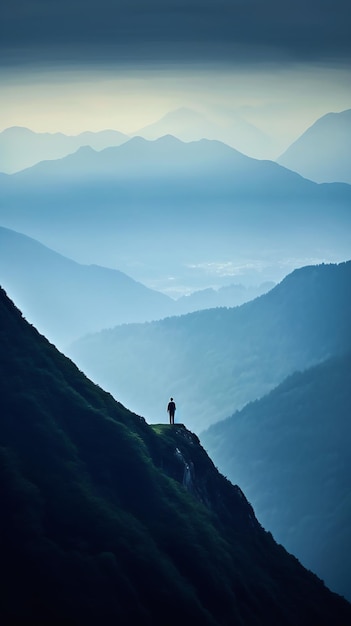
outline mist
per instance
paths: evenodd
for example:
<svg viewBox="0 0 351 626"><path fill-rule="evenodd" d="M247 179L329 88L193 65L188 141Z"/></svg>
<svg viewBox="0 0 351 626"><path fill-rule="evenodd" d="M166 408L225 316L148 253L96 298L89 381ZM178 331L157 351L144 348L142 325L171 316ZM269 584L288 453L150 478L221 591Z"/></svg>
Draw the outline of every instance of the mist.
<svg viewBox="0 0 351 626"><path fill-rule="evenodd" d="M167 434L167 401L173 395L177 404L176 424L191 430L191 441L203 436L210 454L240 495L241 482L270 532L338 593L350 595L350 543L348 422L350 358L343 353L350 350L351 192L351 70L350 7L346 0L279 2L275 0L242 2L153 0L146 5L138 0L69 1L16 0L2 8L0 47L1 112L0 129L0 283L29 323L72 360L93 383L84 399L87 380L72 374L72 404L61 404L64 373L56 365L58 389L52 395L52 414L75 431L77 396L82 396L82 442L86 442L86 419L99 386L117 401L124 421L117 440L128 434L127 413L145 434L152 425ZM8 395L10 408L32 397L33 413L14 413L28 425L33 414L33 441L37 442L37 409L52 420L43 403L52 380L43 341L34 330L23 329L23 359L18 358L17 312L2 352L13 357L6 369L16 396ZM108 444L113 468L118 447L101 435L100 399L92 412L102 459ZM102 468L92 439L84 457L84 467ZM139 505L121 477L121 486L133 506ZM24 395L17 392L18 370L26 383ZM12 307L2 294L4 320ZM53 443L62 432L62 425L49 436ZM21 434L10 412L9 426ZM37 528L23 516L23 528ZM271 601L261 585L263 603ZM50 449L43 447L43 467ZM292 485L295 505L289 509ZM113 425L106 412L106 429ZM23 493L31 499L26 481Z"/></svg>
<svg viewBox="0 0 351 626"><path fill-rule="evenodd" d="M201 65L197 68L135 68L125 69L102 67L100 72L93 68L58 68L54 73L36 69L16 70L10 73L2 69L2 110L1 127L22 126L37 132L63 133L74 135L86 131L116 130L130 136L138 134L148 137L145 127L155 123L171 112L183 108L190 109L202 116L201 136L223 140L248 155L258 158L276 158L314 122L321 116L332 111L339 112L351 106L350 68L334 69L318 66L289 63L284 69L278 66L263 66L259 68L219 67L207 68ZM188 141L197 138L189 129L181 138ZM170 124L165 132L172 132Z"/></svg>

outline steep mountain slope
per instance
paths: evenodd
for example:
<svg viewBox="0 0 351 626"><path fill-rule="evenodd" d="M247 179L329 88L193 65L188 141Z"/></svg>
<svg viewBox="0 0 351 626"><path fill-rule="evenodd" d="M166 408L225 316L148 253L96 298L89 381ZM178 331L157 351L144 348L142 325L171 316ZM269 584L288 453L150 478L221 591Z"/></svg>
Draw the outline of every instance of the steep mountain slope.
<svg viewBox="0 0 351 626"><path fill-rule="evenodd" d="M84 333L93 332L127 322L140 322L165 317L174 311L173 300L162 294L147 288L119 271L93 265L85 266L77 263L53 251L30 238L0 226L0 273L3 286L11 297L16 300L26 318L61 349Z"/></svg>
<svg viewBox="0 0 351 626"><path fill-rule="evenodd" d="M330 113L320 118L309 128L278 158L277 162L309 179L319 183L332 182L340 182L351 183L351 109L338 113Z"/></svg>
<svg viewBox="0 0 351 626"><path fill-rule="evenodd" d="M344 356L331 359L302 373L296 373L265 397L249 405L229 418L212 426L201 434L202 443L219 469L231 480L238 482L248 497L265 528L269 528L275 538L300 559L303 564L314 571L335 591L351 599L351 514L350 503L351 473L350 445L351 435L351 352Z"/></svg>
<svg viewBox="0 0 351 626"><path fill-rule="evenodd" d="M32 166L41 161L63 158L69 154L74 152L83 146L88 145L97 150L101 150L109 146L118 146L129 139L128 135L112 130L107 130L94 133L89 131L73 136L69 136L62 133L37 133L27 128L21 127L12 127L6 129L0 133L0 172L12 173Z"/></svg>
<svg viewBox="0 0 351 626"><path fill-rule="evenodd" d="M339 261L351 256L349 232L351 225L351 185L318 185L272 162L252 159L217 141L203 140L186 144L172 137L165 137L153 142L136 137L120 146L97 152L87 147L61 160L44 162L22 172L6 177L2 184L0 199L0 219L2 226L14 229L37 239L65 255L78 260L118 268L149 286L151 277L157 274L169 279L190 265L232 262L234 266L255 265L263 269L268 265L292 266L291 259L312 258Z"/></svg>
<svg viewBox="0 0 351 626"><path fill-rule="evenodd" d="M80 339L70 347L68 353L91 378L118 397L136 412L142 412L150 422L156 422L163 418L167 396L174 395L179 405L179 419L197 433L253 400L264 395L295 370L306 368L351 347L351 261L345 263L305 267L292 273L268 293L242 306L230 309L218 308L142 325L123 326Z"/></svg>
<svg viewBox="0 0 351 626"><path fill-rule="evenodd" d="M142 418L130 412L83 376L74 365L25 322L1 289L0 294L0 387L1 409L0 434L0 466L2 490L2 514L0 518L2 597L0 615L3 625L18 623L75 624L117 623L126 626L134 622L155 626L174 625L188 621L211 626L298 626L316 624L320 626L344 626L351 621L351 605L332 593L311 573L306 570L262 529L241 490L219 474L196 438L184 428L164 426L152 429Z"/></svg>

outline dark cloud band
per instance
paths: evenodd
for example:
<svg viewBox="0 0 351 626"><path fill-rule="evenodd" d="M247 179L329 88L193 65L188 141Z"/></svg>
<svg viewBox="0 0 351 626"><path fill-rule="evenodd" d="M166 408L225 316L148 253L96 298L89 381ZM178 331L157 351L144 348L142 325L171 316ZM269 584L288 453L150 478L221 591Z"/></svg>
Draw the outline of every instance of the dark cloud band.
<svg viewBox="0 0 351 626"><path fill-rule="evenodd" d="M228 63L290 60L295 61L349 63L351 59L351 40L350 36L351 14L349 2L344 0L311 0L307 2L284 0L215 0L191 0L187 2L171 0L143 2L137 0L86 2L79 0L44 1L40 0L12 0L2 11L0 38L1 63L10 65L29 62L130 63L156 62L161 63L213 62Z"/></svg>

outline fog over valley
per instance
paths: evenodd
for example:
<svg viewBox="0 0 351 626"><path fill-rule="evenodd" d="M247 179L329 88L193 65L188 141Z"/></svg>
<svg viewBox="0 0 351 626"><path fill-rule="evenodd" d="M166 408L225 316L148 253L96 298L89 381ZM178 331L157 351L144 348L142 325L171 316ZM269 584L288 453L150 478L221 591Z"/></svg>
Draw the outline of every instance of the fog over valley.
<svg viewBox="0 0 351 626"><path fill-rule="evenodd" d="M56 251L81 263L101 265L119 270L152 288L176 297L207 287L220 287L240 282L247 286L256 286L266 281L277 282L296 267L318 262L338 262L348 258L350 252L349 221L350 186L339 182L319 185L271 161L252 159L221 142L204 139L187 143L169 135L152 141L137 137L130 139L119 146L106 148L98 152L90 147L81 147L77 152L57 160L44 161L11 175L3 175L0 213L2 225L32 237Z"/></svg>

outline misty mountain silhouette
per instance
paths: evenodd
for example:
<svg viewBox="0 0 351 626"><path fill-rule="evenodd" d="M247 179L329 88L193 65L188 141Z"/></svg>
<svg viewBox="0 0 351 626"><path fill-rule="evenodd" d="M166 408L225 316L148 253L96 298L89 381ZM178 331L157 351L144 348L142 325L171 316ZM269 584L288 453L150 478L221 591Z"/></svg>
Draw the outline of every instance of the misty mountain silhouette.
<svg viewBox="0 0 351 626"><path fill-rule="evenodd" d="M338 113L329 113L320 118L310 127L277 159L278 163L318 183L331 182L340 182L351 183L351 109Z"/></svg>
<svg viewBox="0 0 351 626"><path fill-rule="evenodd" d="M90 266L79 264L53 251L34 240L11 230L0 227L0 266L2 283L8 294L17 301L25 317L62 350L65 345L84 334L129 322L140 322L165 317L174 311L174 302L165 295L150 289L121 272L94 265Z"/></svg>
<svg viewBox="0 0 351 626"><path fill-rule="evenodd" d="M267 292L276 285L268 281L255 286L245 286L239 283L233 284L216 289L210 288L198 290L188 295L180 297L176 302L173 312L179 314L183 314L209 308L224 307L222 306L231 307L237 306L254 299Z"/></svg>
<svg viewBox="0 0 351 626"><path fill-rule="evenodd" d="M170 389L182 407L179 419L198 434L212 423L224 418L251 401L263 396L296 370L304 369L351 348L351 299L350 295L351 265L350 261L346 263L304 267L291 273L279 284L266 294L239 307L207 310L140 325L132 325L111 329L80 339L69 348L68 354L93 380L112 393L136 412L142 412L149 422L158 421L165 411L159 400L160 389Z"/></svg>
<svg viewBox="0 0 351 626"><path fill-rule="evenodd" d="M12 127L6 129L0 133L0 172L12 173L30 167L39 162L45 160L62 158L75 151L82 146L88 145L97 150L101 150L109 146L119 145L130 138L126 135L114 130L106 130L98 132L94 132L86 131L77 135L71 136L61 133L37 133L25 127Z"/></svg>
<svg viewBox="0 0 351 626"><path fill-rule="evenodd" d="M170 182L180 176L186 177L184 182L190 190L193 184L197 185L200 179L208 192L204 174L208 175L217 193L225 181L226 187L221 192L227 194L230 190L245 190L246 194L255 196L264 192L274 197L281 194L283 190L299 195L309 193L313 196L322 197L320 187L272 161L262 161L249 157L220 141L203 139L186 143L171 135L166 135L152 141L139 137L134 137L116 147L108 147L103 150L97 151L86 145L81 147L75 152L61 159L42 162L8 177L8 185L32 185L39 182L47 184L48 179L52 185L66 176L71 181L76 177L79 186L82 176L93 176L93 182L123 182L128 174L128 181L139 177L141 183L157 181L160 186L165 178ZM255 181L255 188L246 188L248 181ZM147 182L142 179L147 176ZM84 182L89 184L89 179Z"/></svg>
<svg viewBox="0 0 351 626"><path fill-rule="evenodd" d="M201 433L202 443L221 472L231 480L238 482L253 505L262 524L272 532L275 539L301 560L304 565L316 573L335 591L351 599L351 513L349 505L351 466L349 447L351 432L350 418L351 410L351 353L331 359L304 372L295 373L265 397L247 405L239 412Z"/></svg>
<svg viewBox="0 0 351 626"><path fill-rule="evenodd" d="M210 170L217 164L217 174L220 165L249 167L255 161L219 141L203 140L185 143L170 134L153 141L149 141L139 136L130 139L118 147L110 147L98 152L86 145L81 147L73 154L61 159L39 163L25 171L18 172L8 178L9 182L14 181L19 184L45 177L51 178L51 182L69 175L71 179L76 175L78 182L81 175L93 175L97 181L102 176L105 183L110 178L117 181L128 173L130 178L146 174L157 179L165 175L170 178L189 172L190 165L193 174L201 174L203 168ZM277 170L281 167L271 161L271 167ZM291 174L295 180L297 174Z"/></svg>
<svg viewBox="0 0 351 626"><path fill-rule="evenodd" d="M58 347L64 350L69 343L87 333L97 331L124 323L142 322L160 319L169 316L217 306L232 306L249 300L272 289L273 283L264 283L256 287L245 287L239 284L216 290L210 289L199 291L176 301L161 293L148 288L119 271L93 265L82 265L55 252L31 238L11 230L0 227L0 268L2 284L9 296L17 302L26 319Z"/></svg>
<svg viewBox="0 0 351 626"><path fill-rule="evenodd" d="M3 178L0 199L0 218L2 225L33 237L71 258L86 257L103 249L105 257L118 256L118 268L129 274L132 266L140 268L136 279L146 282L154 267L166 277L198 261L212 261L235 258L244 265L247 259L257 258L260 265L288 263L297 258L320 258L321 251L326 250L333 260L348 258L351 252L348 234L351 224L351 186L343 184L318 185L272 162L252 159L220 142L207 140L185 143L173 137L167 136L153 142L136 137L120 146L96 152L86 147L60 160L43 162L29 169Z"/></svg>
<svg viewBox="0 0 351 626"><path fill-rule="evenodd" d="M2 596L0 614L1 624L119 624L126 626L134 622L155 626L173 626L190 621L208 626L273 626L329 625L344 626L351 621L351 605L339 596L330 592L316 576L306 570L262 529L243 493L218 472L195 436L184 427L159 426L152 428L92 383L26 321L1 288L0 295L0 382L2 403L0 461L2 492L2 513L0 517Z"/></svg>
<svg viewBox="0 0 351 626"><path fill-rule="evenodd" d="M256 127L237 115L232 114L226 116L223 112L220 122L214 120L202 113L186 107L182 107L169 112L160 119L153 123L136 131L133 135L138 135L150 140L154 140L166 135L172 135L186 142L191 141L197 141L203 139L218 140L245 154L255 158L263 158L274 151L274 143L272 139Z"/></svg>

